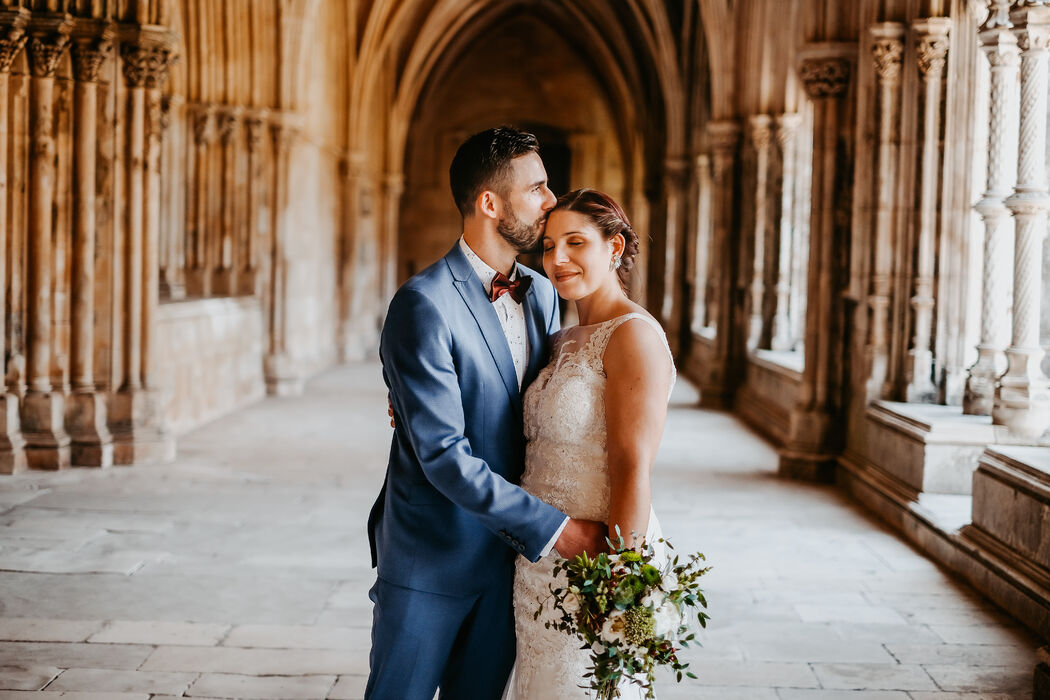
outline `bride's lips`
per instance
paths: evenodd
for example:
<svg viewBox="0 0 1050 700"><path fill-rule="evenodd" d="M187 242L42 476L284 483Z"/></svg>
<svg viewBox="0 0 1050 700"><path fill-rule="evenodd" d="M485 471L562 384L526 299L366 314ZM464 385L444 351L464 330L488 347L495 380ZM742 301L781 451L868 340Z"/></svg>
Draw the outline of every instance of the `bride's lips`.
<svg viewBox="0 0 1050 700"><path fill-rule="evenodd" d="M562 273L555 273L555 280L558 282L562 282L571 278L578 275L580 273L572 272L566 272Z"/></svg>

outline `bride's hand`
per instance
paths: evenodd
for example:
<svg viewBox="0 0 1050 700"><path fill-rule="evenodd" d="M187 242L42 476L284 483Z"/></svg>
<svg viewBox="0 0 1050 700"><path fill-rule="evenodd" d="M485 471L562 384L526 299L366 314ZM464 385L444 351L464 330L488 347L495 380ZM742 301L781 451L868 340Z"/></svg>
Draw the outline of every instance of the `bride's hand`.
<svg viewBox="0 0 1050 700"><path fill-rule="evenodd" d="M608 532L606 524L588 520L570 519L555 544L555 549L565 559L573 559L584 551L593 556L602 551L607 551L606 537Z"/></svg>

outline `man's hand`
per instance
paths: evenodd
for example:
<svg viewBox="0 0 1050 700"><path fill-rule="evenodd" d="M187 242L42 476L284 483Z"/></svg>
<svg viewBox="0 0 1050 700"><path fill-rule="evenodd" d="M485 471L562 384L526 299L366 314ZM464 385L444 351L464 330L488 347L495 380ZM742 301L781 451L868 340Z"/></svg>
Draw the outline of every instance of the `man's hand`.
<svg viewBox="0 0 1050 700"><path fill-rule="evenodd" d="M396 429L394 412L392 404L388 398L388 415L390 418L390 427Z"/></svg>
<svg viewBox="0 0 1050 700"><path fill-rule="evenodd" d="M555 544L555 548L562 557L571 560L585 551L591 556L595 556L600 552L609 550L606 540L608 529L605 523L586 520L570 519Z"/></svg>

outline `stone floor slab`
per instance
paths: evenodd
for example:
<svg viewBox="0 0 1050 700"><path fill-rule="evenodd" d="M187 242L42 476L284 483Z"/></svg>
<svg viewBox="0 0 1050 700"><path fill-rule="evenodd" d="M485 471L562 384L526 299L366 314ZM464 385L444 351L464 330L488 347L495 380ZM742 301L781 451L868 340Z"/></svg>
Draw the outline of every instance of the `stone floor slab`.
<svg viewBox="0 0 1050 700"><path fill-rule="evenodd" d="M336 676L313 675L286 677L272 676L268 677L216 674L203 674L186 693L186 697L222 697L251 698L255 700L314 700L327 697L336 680Z"/></svg>
<svg viewBox="0 0 1050 700"><path fill-rule="evenodd" d="M362 634L360 627L356 628L315 626L247 625L234 627L223 642L223 646L265 648L350 650L367 653L370 647L368 637Z"/></svg>
<svg viewBox="0 0 1050 700"><path fill-rule="evenodd" d="M61 668L90 668L120 670L132 670L138 668L154 651L152 647L137 645L117 645L3 642L0 646L0 666L34 664L54 666Z"/></svg>
<svg viewBox="0 0 1050 700"><path fill-rule="evenodd" d="M947 664L977 668L984 666L1005 666L1021 662L1034 668L1036 658L1034 649L1020 649L1015 646L987 645L964 645L950 644L928 645L887 644L886 648L896 660L903 664Z"/></svg>
<svg viewBox="0 0 1050 700"><path fill-rule="evenodd" d="M197 647L159 647L142 666L140 670L217 673L237 675L319 675L368 674L367 655L357 655L331 650L271 649L247 649L220 647L209 648Z"/></svg>
<svg viewBox="0 0 1050 700"><path fill-rule="evenodd" d="M150 621L111 621L106 624L105 628L92 636L88 641L95 643L142 644L173 646L179 645L196 646L215 646L222 640L230 629L228 625Z"/></svg>
<svg viewBox="0 0 1050 700"><path fill-rule="evenodd" d="M61 669L53 666L42 666L28 664L24 666L0 666L0 689L7 690L38 690L43 688L61 673Z"/></svg>
<svg viewBox="0 0 1050 700"><path fill-rule="evenodd" d="M133 671L119 671L95 669L82 669L74 668L64 672L46 688L50 691L85 691L115 693L120 692L125 693L140 692L179 695L185 692L199 675L195 673L176 673Z"/></svg>
<svg viewBox="0 0 1050 700"><path fill-rule="evenodd" d="M1033 673L1031 669L1024 669L1011 666L988 666L977 668L961 665L940 665L928 664L923 667L942 690L961 692L996 693L1017 694L1024 693L1031 694L1033 683Z"/></svg>
<svg viewBox="0 0 1050 700"><path fill-rule="evenodd" d="M938 689L932 678L928 675L923 667L916 665L891 664L813 664L812 667L823 688L847 690L890 690L911 691L915 690L930 691Z"/></svg>
<svg viewBox="0 0 1050 700"><path fill-rule="evenodd" d="M107 692L97 693L93 692L61 691L26 692L14 691L0 691L0 700L55 700L59 699L66 700L150 700L150 693L119 693Z"/></svg>
<svg viewBox="0 0 1050 700"><path fill-rule="evenodd" d="M816 690L778 689L778 695L781 700L910 700L909 694L901 691L851 690Z"/></svg>

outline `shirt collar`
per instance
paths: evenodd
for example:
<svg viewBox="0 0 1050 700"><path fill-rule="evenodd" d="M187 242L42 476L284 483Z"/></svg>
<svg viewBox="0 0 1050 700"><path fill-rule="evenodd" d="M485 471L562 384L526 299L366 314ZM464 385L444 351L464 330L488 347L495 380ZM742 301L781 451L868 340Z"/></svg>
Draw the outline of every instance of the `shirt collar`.
<svg viewBox="0 0 1050 700"><path fill-rule="evenodd" d="M459 239L459 246L484 287L486 295L491 295L492 281L497 272L481 259L469 246L462 235ZM509 276L510 281L516 280L518 274L516 263Z"/></svg>

